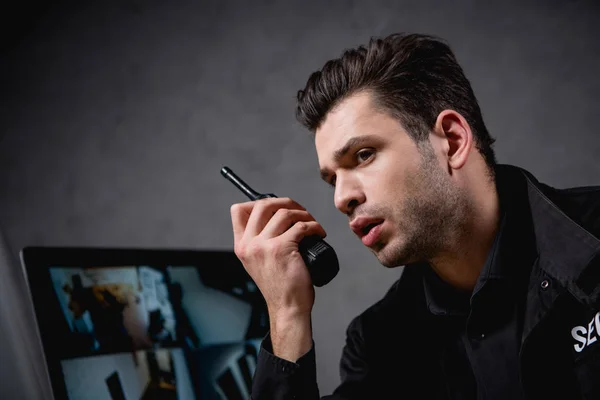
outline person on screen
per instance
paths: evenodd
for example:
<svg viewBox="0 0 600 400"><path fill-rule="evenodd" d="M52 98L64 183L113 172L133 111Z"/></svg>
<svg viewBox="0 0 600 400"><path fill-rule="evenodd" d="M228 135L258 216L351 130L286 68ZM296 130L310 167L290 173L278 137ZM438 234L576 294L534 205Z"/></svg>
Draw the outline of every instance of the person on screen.
<svg viewBox="0 0 600 400"><path fill-rule="evenodd" d="M559 190L542 183L523 168L498 164L492 146L494 140L487 129L471 86L449 45L440 38L418 34L394 34L347 51L310 76L304 89L297 92L297 118L313 133L321 176L332 188L335 207L348 217L349 227L385 267L405 266L402 274L381 299L350 322L340 364L341 383L329 399L423 398L428 399L600 399L600 187ZM324 229L301 205L288 198L270 198L231 206L235 252L267 301L270 320L270 334L263 340L253 381L252 399L318 399L315 356L319 344L312 341L311 316L315 293L297 245L302 238L312 235L326 236ZM504 129L510 129L511 120L504 120Z"/></svg>
<svg viewBox="0 0 600 400"><path fill-rule="evenodd" d="M96 286L97 287L84 287L80 275L76 274L71 277L72 285L67 285L62 289L70 295L69 308L73 313L76 319L81 317L88 310L93 326L93 330L92 334L96 345L89 350L106 353L121 352L131 351L133 347L132 340L124 325L123 311L127 304L124 300L117 298L108 288Z"/></svg>

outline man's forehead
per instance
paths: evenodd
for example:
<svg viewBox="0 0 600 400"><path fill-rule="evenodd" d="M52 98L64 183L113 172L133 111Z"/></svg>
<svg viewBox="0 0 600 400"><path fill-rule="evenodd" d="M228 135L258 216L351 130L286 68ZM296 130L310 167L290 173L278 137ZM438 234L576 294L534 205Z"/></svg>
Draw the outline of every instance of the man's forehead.
<svg viewBox="0 0 600 400"><path fill-rule="evenodd" d="M321 125L315 132L315 144L320 164L325 161L325 158L332 157L335 151L344 145L347 141L353 137L361 134L364 130L368 128L369 122L377 112L373 106L372 101L371 94L367 92L362 92L350 96L343 100L328 112Z"/></svg>

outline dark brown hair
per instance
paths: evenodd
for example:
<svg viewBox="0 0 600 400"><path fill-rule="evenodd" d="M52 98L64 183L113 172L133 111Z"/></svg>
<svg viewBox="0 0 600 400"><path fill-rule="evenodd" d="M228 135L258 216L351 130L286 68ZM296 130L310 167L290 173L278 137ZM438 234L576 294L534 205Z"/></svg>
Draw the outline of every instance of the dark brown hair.
<svg viewBox="0 0 600 400"><path fill-rule="evenodd" d="M304 90L298 91L296 117L306 127L313 132L320 126L329 111L347 97L360 91L371 91L378 105L399 119L413 140L418 144L426 140L440 112L446 109L454 109L467 120L473 132L475 144L488 166L492 175L496 162L494 151L491 147L495 140L490 135L486 127L476 98L470 84L451 49L442 39L429 35L396 33L383 38L372 38L368 45L346 50L341 57L327 62L322 69L311 74Z"/></svg>

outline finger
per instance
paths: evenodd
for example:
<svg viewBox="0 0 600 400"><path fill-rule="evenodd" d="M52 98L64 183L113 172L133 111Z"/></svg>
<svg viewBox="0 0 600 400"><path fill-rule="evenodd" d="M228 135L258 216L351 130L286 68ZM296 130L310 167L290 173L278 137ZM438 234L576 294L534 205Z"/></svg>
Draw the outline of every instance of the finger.
<svg viewBox="0 0 600 400"><path fill-rule="evenodd" d="M310 236L317 235L323 238L326 236L326 233L322 226L316 221L310 221L306 222L300 221L295 224L288 230L280 236L284 240L288 241L292 241L298 243L304 238Z"/></svg>
<svg viewBox="0 0 600 400"><path fill-rule="evenodd" d="M249 219L253 209L256 203L255 201L249 201L249 202L234 204L232 205L230 210L232 222L234 237L234 244L239 243L244 234Z"/></svg>
<svg viewBox="0 0 600 400"><path fill-rule="evenodd" d="M315 221L311 214L304 210L297 210L282 208L277 210L275 214L266 225L260 235L268 239L281 235L289 229L296 223L302 221L304 222Z"/></svg>
<svg viewBox="0 0 600 400"><path fill-rule="evenodd" d="M244 235L249 235L250 237L254 237L260 234L270 219L271 219L278 209L283 208L302 210L306 210L296 202L288 198L268 198L256 201L256 203L248 220Z"/></svg>

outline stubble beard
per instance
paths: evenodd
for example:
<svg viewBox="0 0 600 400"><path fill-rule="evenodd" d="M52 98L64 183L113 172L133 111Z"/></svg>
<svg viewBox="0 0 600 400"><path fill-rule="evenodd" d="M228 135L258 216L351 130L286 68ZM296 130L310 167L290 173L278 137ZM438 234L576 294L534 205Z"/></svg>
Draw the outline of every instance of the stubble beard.
<svg viewBox="0 0 600 400"><path fill-rule="evenodd" d="M467 217L473 208L472 204L464 190L452 183L444 171L440 167L432 149L426 147L421 149L422 161L415 173L408 177L406 181L405 190L408 195L403 202L390 211L396 216L397 226L397 236L387 245L376 248L374 252L381 264L387 267L394 267L433 259L465 234Z"/></svg>

